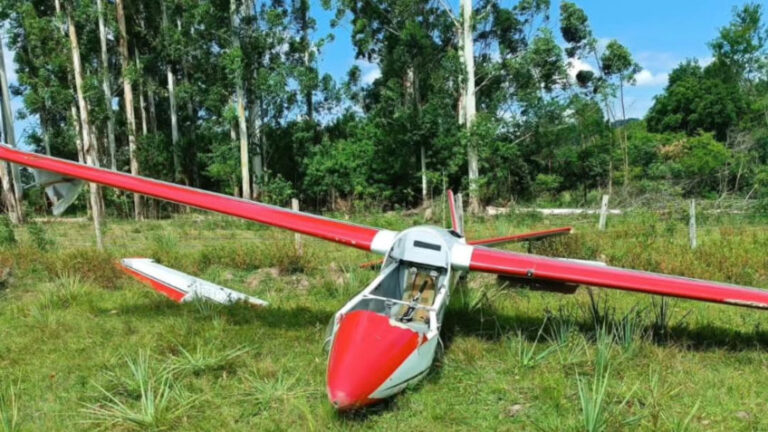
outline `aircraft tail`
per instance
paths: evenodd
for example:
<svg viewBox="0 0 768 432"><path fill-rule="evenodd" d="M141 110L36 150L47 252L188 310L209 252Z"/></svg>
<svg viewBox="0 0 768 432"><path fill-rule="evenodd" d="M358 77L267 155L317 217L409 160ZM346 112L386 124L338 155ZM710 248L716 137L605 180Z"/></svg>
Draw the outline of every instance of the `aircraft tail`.
<svg viewBox="0 0 768 432"><path fill-rule="evenodd" d="M35 178L36 184L44 188L46 194L53 204L52 211L55 216L60 216L76 199L84 184L83 180L69 178L59 174L43 170L31 169Z"/></svg>
<svg viewBox="0 0 768 432"><path fill-rule="evenodd" d="M463 221L463 205L461 197L461 193L454 196L453 191L449 189L447 192L447 197L450 211L451 221L451 229L462 236L464 236Z"/></svg>

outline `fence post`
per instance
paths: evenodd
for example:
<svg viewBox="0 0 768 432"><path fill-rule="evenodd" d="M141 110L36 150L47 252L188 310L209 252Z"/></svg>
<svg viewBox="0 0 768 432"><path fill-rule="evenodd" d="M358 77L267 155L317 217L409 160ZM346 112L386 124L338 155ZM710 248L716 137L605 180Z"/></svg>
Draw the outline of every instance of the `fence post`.
<svg viewBox="0 0 768 432"><path fill-rule="evenodd" d="M689 213L690 217L689 224L689 231L690 245L691 249L695 249L697 246L697 236L696 217L696 213L695 200L691 198L690 205L690 209Z"/></svg>
<svg viewBox="0 0 768 432"><path fill-rule="evenodd" d="M302 255L303 254L303 250L302 239L301 235L297 233L296 235L295 233L295 242L296 250L298 255ZM292 210L297 211L299 211L299 200L295 198L291 198L291 206Z"/></svg>
<svg viewBox="0 0 768 432"><path fill-rule="evenodd" d="M608 211L609 194L608 196L607 194L602 196L602 200L599 219L599 230L603 231L606 227L606 223Z"/></svg>

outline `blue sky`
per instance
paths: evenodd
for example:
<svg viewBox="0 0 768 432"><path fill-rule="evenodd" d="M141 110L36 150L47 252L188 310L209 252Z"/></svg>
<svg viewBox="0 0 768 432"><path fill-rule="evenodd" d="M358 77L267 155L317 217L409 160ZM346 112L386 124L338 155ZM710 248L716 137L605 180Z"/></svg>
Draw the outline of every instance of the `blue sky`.
<svg viewBox="0 0 768 432"><path fill-rule="evenodd" d="M637 77L637 86L626 89L627 116L641 118L652 104L654 96L662 91L666 83L667 74L681 61L695 57L706 63L710 56L707 43L715 37L719 28L727 24L734 6L743 5L745 1L719 0L646 0L642 1L600 0L576 0L577 4L585 10L590 20L594 35L604 43L614 38L628 47L643 70ZM329 23L334 13L322 10L319 1L313 1L312 10L318 22L318 35L335 32L335 41L325 47L320 60L320 69L339 79L343 77L351 66L357 62L363 70L363 79L369 82L378 77L378 69L375 65L355 60L353 48L350 41L350 28L347 23L335 29L330 29ZM16 122L17 142L32 128L36 127L36 121L28 120ZM12 54L6 49L5 56L11 83L15 82L15 65L12 60ZM559 1L553 0L550 25L557 31ZM21 108L21 98L16 98L12 104L15 111ZM445 0L448 4L457 9L459 0ZM768 3L764 0L762 4L768 9ZM514 3L506 0L507 5Z"/></svg>
<svg viewBox="0 0 768 432"><path fill-rule="evenodd" d="M730 22L732 7L743 5L745 1L711 0L646 0L642 1L602 0L575 0L578 5L586 11L595 37L604 43L614 38L629 48L636 60L644 69L637 77L637 85L626 90L627 117L643 117L653 102L653 96L661 92L666 84L668 73L681 61L694 57L705 63L711 60L707 43L716 37L718 29ZM321 69L335 76L342 76L355 61L349 35L349 24L333 30L327 25L333 14L325 11L315 1L313 5L318 21L319 33L324 34L332 30L336 35L336 40L324 49L320 65ZM378 68L373 64L358 62L363 70L363 77L371 80L378 76ZM558 12L560 1L552 0L550 25L558 35ZM446 0L454 9L458 9L459 0ZM505 5L515 4L506 0Z"/></svg>

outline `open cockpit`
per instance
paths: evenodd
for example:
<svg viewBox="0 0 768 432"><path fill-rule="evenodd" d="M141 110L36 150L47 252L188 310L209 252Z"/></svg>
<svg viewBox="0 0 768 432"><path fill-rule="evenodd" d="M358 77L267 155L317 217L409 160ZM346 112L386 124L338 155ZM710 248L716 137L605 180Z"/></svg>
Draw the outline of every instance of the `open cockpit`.
<svg viewBox="0 0 768 432"><path fill-rule="evenodd" d="M451 276L452 278L448 243L454 238L446 239L443 231L419 227L402 232L395 240L385 260L381 271L377 278L365 289L348 303L337 315L337 321L343 314L358 310L370 311L388 317L392 325L406 327L423 334L437 333L448 301Z"/></svg>

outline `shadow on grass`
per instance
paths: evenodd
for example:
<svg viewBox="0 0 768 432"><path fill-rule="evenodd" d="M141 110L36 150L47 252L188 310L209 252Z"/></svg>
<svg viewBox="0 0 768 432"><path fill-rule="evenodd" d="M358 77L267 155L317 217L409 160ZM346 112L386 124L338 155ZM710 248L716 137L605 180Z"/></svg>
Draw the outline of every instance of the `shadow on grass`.
<svg viewBox="0 0 768 432"><path fill-rule="evenodd" d="M455 301L450 305L445 317L441 333L447 351L456 335L470 335L488 341L500 341L507 336L521 334L528 342L534 342L537 338L540 329L545 325L545 335L547 331L545 320L553 313L543 309L540 314L515 313L511 314L495 311L492 304L475 307L461 301ZM691 351L701 351L724 350L732 352L755 350L768 350L768 330L757 328L750 332L713 324L690 325L684 321L669 326L662 337L650 337L650 341L659 346L672 346ZM595 339L596 327L592 320L582 314L566 317L575 331L589 340ZM622 317L609 316L606 320L606 326L610 332ZM647 323L640 328L640 334L652 335L653 323ZM458 287L458 293L467 288Z"/></svg>
<svg viewBox="0 0 768 432"><path fill-rule="evenodd" d="M143 300L111 309L97 307L95 312L106 314L117 314L117 316L128 316L138 319L166 318L170 315L175 315L197 321L223 319L228 323L236 326L263 325L271 328L288 329L311 327L320 324L324 326L329 322L335 311L322 308L311 308L304 306L288 307L290 308L270 306L262 308L241 304L227 306L204 302L194 302L180 305L161 298L156 300Z"/></svg>

